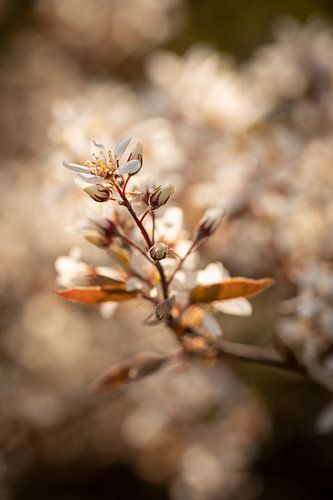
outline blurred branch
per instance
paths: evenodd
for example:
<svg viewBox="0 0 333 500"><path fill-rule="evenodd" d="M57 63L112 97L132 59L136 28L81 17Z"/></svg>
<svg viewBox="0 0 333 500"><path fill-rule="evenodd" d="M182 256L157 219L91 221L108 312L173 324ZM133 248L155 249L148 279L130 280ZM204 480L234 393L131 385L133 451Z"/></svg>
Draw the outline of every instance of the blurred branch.
<svg viewBox="0 0 333 500"><path fill-rule="evenodd" d="M291 360L284 360L272 349L264 347L248 345L225 340L220 340L218 343L219 356L224 357L228 357L239 361L258 364L280 369L291 371L300 375L306 376L307 374L305 370L295 359Z"/></svg>
<svg viewBox="0 0 333 500"><path fill-rule="evenodd" d="M173 330L178 340L182 346L182 354L186 356L196 356L202 359L212 360L228 358L237 361L262 365L269 367L290 371L296 374L308 377L306 369L298 363L297 359L293 356L282 358L274 349L260 346L256 346L230 341L224 339L214 340L209 339L192 328L188 328L184 329L178 322L169 318L167 322L168 326Z"/></svg>

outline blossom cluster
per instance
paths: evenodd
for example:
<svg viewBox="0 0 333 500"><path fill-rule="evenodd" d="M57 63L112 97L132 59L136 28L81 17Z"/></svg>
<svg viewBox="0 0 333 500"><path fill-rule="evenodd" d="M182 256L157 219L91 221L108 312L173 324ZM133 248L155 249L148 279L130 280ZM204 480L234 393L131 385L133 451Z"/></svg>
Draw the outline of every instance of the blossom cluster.
<svg viewBox="0 0 333 500"><path fill-rule="evenodd" d="M162 321L173 331L181 346L181 350L176 353L159 358L147 358L131 361L113 369L100 379L99 386L104 387L148 375L172 360L199 354L203 359L218 358L220 351L215 339L221 335L222 331L214 313L219 312L246 316L251 314L251 305L246 297L254 296L273 283L270 279L253 280L239 277L231 278L221 263L213 263L199 270L195 259L199 246L215 233L225 214L224 207L215 207L207 210L197 224L192 236L183 228L182 211L177 207L165 207L174 193L173 185L157 186L135 177L143 166L142 144L136 144L127 157L127 161L122 161L132 138L125 138L116 144L112 151L96 140L92 140L92 160L81 164L65 161L64 167L75 173L74 181L91 199L105 207L104 213L91 212L87 213L87 221L79 226L88 241L107 251L114 263L112 268L96 267L64 257L59 258L56 265L60 275L59 282L67 287L56 292L66 299L88 304L110 303L109 310L114 311L117 304L130 299L144 299L152 304L153 309L144 322L147 326Z"/></svg>

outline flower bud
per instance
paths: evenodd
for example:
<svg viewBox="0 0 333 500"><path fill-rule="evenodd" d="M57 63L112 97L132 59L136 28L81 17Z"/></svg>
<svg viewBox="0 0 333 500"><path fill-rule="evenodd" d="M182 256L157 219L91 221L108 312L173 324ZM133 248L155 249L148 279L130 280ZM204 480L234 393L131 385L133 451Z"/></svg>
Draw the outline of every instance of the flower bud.
<svg viewBox="0 0 333 500"><path fill-rule="evenodd" d="M166 204L168 201L170 197L174 192L174 186L172 185L168 185L164 187L159 186L150 194L149 198L148 203L151 209L156 209Z"/></svg>
<svg viewBox="0 0 333 500"><path fill-rule="evenodd" d="M167 257L169 251L169 247L164 243L163 242L159 242L155 244L148 250L150 255L153 260L161 260Z"/></svg>
<svg viewBox="0 0 333 500"><path fill-rule="evenodd" d="M148 206L149 206L149 199L152 192L155 191L156 187L156 183L155 183L150 179L146 179L142 180L141 178L141 182L137 184L136 189L141 192L141 199L144 204Z"/></svg>
<svg viewBox="0 0 333 500"><path fill-rule="evenodd" d="M215 232L221 221L225 215L225 209L221 207L210 209L206 211L202 218L199 222L196 230L195 237L194 236L195 241L200 241L210 236Z"/></svg>
<svg viewBox="0 0 333 500"><path fill-rule="evenodd" d="M100 184L86 184L88 185L82 189L95 201L98 202L104 202L108 201L110 197L110 193L109 189L104 186Z"/></svg>
<svg viewBox="0 0 333 500"><path fill-rule="evenodd" d="M89 218L90 223L88 227L84 230L84 238L91 243L99 247L105 247L109 246L113 239L115 237L119 234L115 223L109 219L96 217L91 214Z"/></svg>
<svg viewBox="0 0 333 500"><path fill-rule="evenodd" d="M129 157L128 160L128 161L133 160L139 160L139 161L142 167L143 161L143 151L142 144L138 142L131 152Z"/></svg>
<svg viewBox="0 0 333 500"><path fill-rule="evenodd" d="M141 169L143 164L142 147L143 146L139 143L138 142L130 154L127 163L126 163L118 168L118 173L121 175L129 174L127 175L131 176L136 175Z"/></svg>
<svg viewBox="0 0 333 500"><path fill-rule="evenodd" d="M90 231L85 232L84 237L84 238L95 246L105 248L103 247L108 247L110 243L110 239L105 235L97 231L92 230Z"/></svg>

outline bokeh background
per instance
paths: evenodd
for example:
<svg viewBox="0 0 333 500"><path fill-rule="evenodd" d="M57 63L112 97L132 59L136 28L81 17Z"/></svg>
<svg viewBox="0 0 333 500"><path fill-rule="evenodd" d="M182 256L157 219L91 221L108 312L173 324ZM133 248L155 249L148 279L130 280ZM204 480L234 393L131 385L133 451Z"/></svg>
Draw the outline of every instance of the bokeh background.
<svg viewBox="0 0 333 500"><path fill-rule="evenodd" d="M331 499L333 492L333 452L331 395L332 360L328 355L324 365L318 365L314 330L322 332L328 354L333 330L333 30L333 3L329 0L238 1L158 0L0 0L0 235L0 499L10 500L170 499L174 500ZM163 327L142 327L146 309L121 306L112 319L103 318L99 310L63 302L51 292L56 286L55 260L61 255L83 255L83 259L107 266L107 257L68 229L85 209L86 197L73 187L71 176L60 167L63 159L82 161L87 157L90 138L96 137L110 145L128 134L144 142L146 170L161 182L173 182L177 188L176 200L185 211L185 222L190 229L207 205L223 202L229 215L219 234L202 250L202 265L221 259L232 273L254 277L273 276L278 284L253 302L255 312L251 318L219 317L227 339L265 345L281 342L294 350L313 375L313 382L268 368L242 366L234 362L212 368L197 364L181 373L169 370L118 391L94 396L88 389L90 382L112 363L140 351L160 353L174 344Z"/></svg>

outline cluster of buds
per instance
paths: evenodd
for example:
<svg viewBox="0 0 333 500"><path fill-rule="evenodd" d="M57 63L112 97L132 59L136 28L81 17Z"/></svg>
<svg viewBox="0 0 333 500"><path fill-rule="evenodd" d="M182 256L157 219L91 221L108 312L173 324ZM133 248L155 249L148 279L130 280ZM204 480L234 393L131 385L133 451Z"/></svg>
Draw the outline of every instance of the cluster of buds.
<svg viewBox="0 0 333 500"><path fill-rule="evenodd" d="M75 173L75 182L96 202L112 202L113 212L106 217L93 214L88 215L88 224L83 227L85 239L99 247L106 250L116 266L101 274L90 274L89 279L84 281L75 288L57 291L62 297L89 304L108 302L115 304L125 300L144 299L153 304L153 310L145 321L147 325L162 321L173 331L182 346L180 354L201 355L204 359L219 356L220 350L218 345L212 346L212 339L220 335L220 327L210 311L215 310L231 314L248 315L252 308L246 298L260 292L272 283L270 279L254 280L243 278L230 278L222 266L212 264L204 270L192 268L190 264L194 259L187 260L191 253L196 251L203 241L213 235L225 214L224 208L209 209L199 222L191 242L182 226L181 210L175 207L164 207L174 192L173 185L153 187L146 186L145 190L128 190L131 178L141 170L143 163L141 144L137 144L131 152L127 161L121 165L120 161L130 142L128 138L120 141L112 151L107 151L103 145L94 140L93 145L99 151L93 153L93 160L81 165L74 163L64 163L65 167ZM131 366L127 366L112 371L112 376L107 378L108 384L116 383L120 379L129 381L133 379ZM148 374L164 364L146 361L137 363L135 374ZM169 217L170 211L176 219L174 226ZM167 361L174 356L166 356Z"/></svg>

